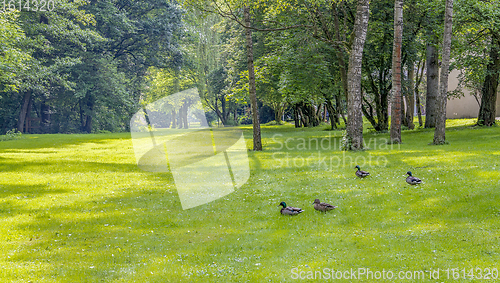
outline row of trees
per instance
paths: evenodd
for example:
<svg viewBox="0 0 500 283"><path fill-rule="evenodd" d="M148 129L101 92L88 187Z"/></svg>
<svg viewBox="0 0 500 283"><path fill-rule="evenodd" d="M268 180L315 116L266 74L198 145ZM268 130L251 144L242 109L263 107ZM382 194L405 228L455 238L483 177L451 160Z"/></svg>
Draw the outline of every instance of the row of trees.
<svg viewBox="0 0 500 283"><path fill-rule="evenodd" d="M388 110L391 102L391 142L401 142L401 124L413 129L413 108L417 105L420 126L424 126L421 111L425 109L426 115L425 128L436 128L434 144L445 143L445 120L449 66L462 70L461 85L473 90L482 97L478 125L490 125L494 123L496 88L488 90L485 86L499 85L491 80L498 77L498 70L493 68L497 56L493 52L497 49L491 44L496 35L492 25L498 21L498 1L481 2L464 0L456 2L457 10L455 21L460 28L455 31L454 54L451 47L453 12L453 1L375 1L300 1L284 3L280 1L201 1L191 0L186 2L197 11L221 16L221 22L244 29L247 46L246 53L240 49L235 52L236 41L242 43L242 36L228 39L220 43L234 52L226 55L229 60L221 61L222 67L233 72L228 78L224 89L218 88L226 99L242 100L248 93L251 99L255 88L259 99L274 109L278 122L285 108L292 109L297 126L306 125L316 126L327 109L333 129L347 111L347 131L348 149L362 149L362 117L365 116L376 131L387 131L389 127ZM259 150L258 136L254 136L254 149ZM243 55L247 55L247 66L243 66ZM487 119L481 117L486 112L490 114ZM422 88L425 88L425 97L421 97ZM253 46L249 45L251 33ZM492 50L489 57L486 50ZM462 95L458 90L454 95ZM420 106L425 100L425 108ZM259 121L254 119L254 127Z"/></svg>
<svg viewBox="0 0 500 283"><path fill-rule="evenodd" d="M494 125L496 96L500 69L499 48L500 1L449 0L445 1L415 0L348 1L314 0L281 1L209 0L186 0L181 3L147 0L132 4L127 1L109 1L91 1L86 5L68 3L73 10L61 7L56 13L3 13L1 19L9 25L2 25L12 36L2 38L10 53L2 58L2 66L14 66L1 70L0 127L4 131L15 126L22 130L29 126L29 122L38 119L43 132L64 132L126 129L129 117L142 105L187 88L198 87L205 106L225 125L251 121L254 127L254 150L261 150L259 122L270 108L277 123L283 118L295 120L295 126L315 126L329 118L332 129L345 122L350 149L362 149L363 115L376 131L389 131L389 105L391 110L391 141L401 143L401 125L414 129L413 113L416 106L420 127L436 128L435 144L445 143L444 131L446 96L459 95L462 88L471 89L481 104L478 125ZM461 70L460 88L453 93L447 93L447 71L441 71L448 66ZM426 114L425 125L421 116Z"/></svg>
<svg viewBox="0 0 500 283"><path fill-rule="evenodd" d="M178 48L178 39L182 32L182 9L176 2L149 0L131 2L126 0L82 1L60 0L50 12L30 12L11 10L0 12L2 35L0 45L0 129L4 132L15 127L22 132L54 133L59 132L82 132L126 130L131 114L137 110L147 84L146 78L150 67L171 68L182 66L182 55Z"/></svg>

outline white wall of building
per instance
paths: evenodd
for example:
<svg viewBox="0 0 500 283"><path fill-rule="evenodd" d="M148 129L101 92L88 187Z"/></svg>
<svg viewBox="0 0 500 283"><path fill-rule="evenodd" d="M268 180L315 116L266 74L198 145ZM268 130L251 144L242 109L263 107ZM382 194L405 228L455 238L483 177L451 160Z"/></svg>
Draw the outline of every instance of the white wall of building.
<svg viewBox="0 0 500 283"><path fill-rule="evenodd" d="M479 111L479 104L475 98L475 97L470 94L470 91L463 89L464 96L460 98L452 98L448 99L447 106L447 111L446 115L448 119L471 118L477 118ZM448 91L453 91L457 88L458 84L458 80L459 70L453 70L449 76L449 80ZM498 95L497 98L496 110L497 116L500 116L500 95Z"/></svg>

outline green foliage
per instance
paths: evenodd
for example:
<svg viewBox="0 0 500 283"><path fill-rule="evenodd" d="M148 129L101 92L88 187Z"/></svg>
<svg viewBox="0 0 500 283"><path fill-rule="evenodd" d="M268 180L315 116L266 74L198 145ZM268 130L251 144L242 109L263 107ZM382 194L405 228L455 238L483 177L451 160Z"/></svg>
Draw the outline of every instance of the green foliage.
<svg viewBox="0 0 500 283"><path fill-rule="evenodd" d="M453 68L460 70L459 81L459 86L451 95L458 97L463 95L462 90L464 88L468 89L479 101L481 97L481 90L486 74L486 67L491 59L488 55L492 37L498 38L500 35L500 11L500 1L477 1L461 0L455 3L454 14L454 39L452 47L452 53L454 60L452 64Z"/></svg>
<svg viewBox="0 0 500 283"><path fill-rule="evenodd" d="M253 32L257 96L264 106L272 108L278 123L285 110L298 105L317 110L327 103L330 111L344 112L345 104L337 55L347 61L356 6L356 1L263 1L203 1L197 0L179 1L141 0L133 2L124 0L82 1L60 0L51 12L23 12L11 11L0 14L0 130L5 131L17 126L26 94L31 94L28 116L45 119L34 132L90 132L127 130L129 117L142 105L184 89L197 87L205 107L210 109L225 123L248 122L248 75L242 23L242 7L248 7L251 13ZM454 67L462 70L460 87L472 89L478 98L489 60L487 55L491 36L499 36L499 1L457 0L453 47ZM387 101L391 86L391 65L393 17L393 1L372 1L370 21L363 62L363 86L365 112L374 106L372 127L382 132L387 128ZM405 1L403 60L416 62L425 55L425 45L441 34L444 5L441 1L411 1ZM336 37L335 15L338 15L340 39ZM339 56L337 46L345 53ZM280 31L260 32L275 28ZM291 25L299 28L282 29Z"/></svg>
<svg viewBox="0 0 500 283"><path fill-rule="evenodd" d="M19 81L17 77L19 73L25 71L28 67L27 62L30 58L29 54L21 48L20 44L25 38L25 34L19 25L19 19L18 21L19 13L16 11L9 11L5 12L0 12L0 91L16 91L19 87Z"/></svg>
<svg viewBox="0 0 500 283"><path fill-rule="evenodd" d="M278 122L276 121L272 121L264 124L266 126L277 126L284 125L287 123L283 121Z"/></svg>
<svg viewBox="0 0 500 283"><path fill-rule="evenodd" d="M0 46L5 46L5 52L0 50L0 88L7 88L7 93L1 95L0 114L0 128L12 127L20 118L20 105L24 104L25 93L31 93L27 114L34 118L40 119L40 126L33 131L42 132L89 132L101 130L122 131L128 128L130 116L138 107L141 94L145 89L145 79L148 68L179 66L182 57L177 44L181 31L181 15L182 11L177 3L170 1L145 0L132 3L125 1L72 1L62 0L57 2L52 11L48 12L12 13L0 13L1 29Z"/></svg>
<svg viewBox="0 0 500 283"><path fill-rule="evenodd" d="M22 137L22 133L17 131L17 129L13 129L8 131L7 131L5 135L4 136L0 136L0 141L12 140L16 140L21 138Z"/></svg>
<svg viewBox="0 0 500 283"><path fill-rule="evenodd" d="M238 124L243 125L248 125L252 124L252 119L251 115L245 115L243 116L239 116L238 119Z"/></svg>

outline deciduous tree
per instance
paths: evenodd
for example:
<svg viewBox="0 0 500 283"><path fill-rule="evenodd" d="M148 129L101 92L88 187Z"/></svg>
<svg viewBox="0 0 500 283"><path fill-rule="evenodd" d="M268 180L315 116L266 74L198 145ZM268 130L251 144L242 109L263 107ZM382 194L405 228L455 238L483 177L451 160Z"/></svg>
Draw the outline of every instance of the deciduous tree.
<svg viewBox="0 0 500 283"><path fill-rule="evenodd" d="M402 89L401 82L401 70L402 48L403 26L403 0L395 0L394 15L394 38L392 62L392 93L391 116L391 124L390 137L391 143L401 143L401 121L402 123L401 106Z"/></svg>
<svg viewBox="0 0 500 283"><path fill-rule="evenodd" d="M439 95L438 104L438 115L436 120L436 124L433 143L437 145L445 143L446 109L448 94L448 80L450 60L451 50L452 25L453 23L453 0L446 0L445 18L443 38L443 48L442 61L440 83Z"/></svg>

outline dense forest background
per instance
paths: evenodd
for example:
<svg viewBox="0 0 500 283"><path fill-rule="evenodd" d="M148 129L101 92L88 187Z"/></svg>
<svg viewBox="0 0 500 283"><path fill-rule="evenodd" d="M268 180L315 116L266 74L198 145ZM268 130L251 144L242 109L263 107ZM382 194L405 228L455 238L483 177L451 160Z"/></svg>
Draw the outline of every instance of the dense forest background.
<svg viewBox="0 0 500 283"><path fill-rule="evenodd" d="M317 126L327 121L333 129L345 124L347 117L347 72L349 59L355 39L356 13L361 1L241 1L99 0L79 1L57 0L51 11L34 11L24 8L9 9L9 1L0 14L0 135L12 129L27 133L69 133L115 131L128 131L131 116L144 105L165 96L193 87L198 88L210 122L231 125L252 123L249 90L249 52L247 39L251 38L255 86L260 122L291 120L298 127ZM434 127L440 110L434 107L439 96L437 79L441 56L446 1L408 0L402 6L401 113L403 127L413 128L414 108L418 114L420 127ZM497 91L500 62L500 1L457 0L454 5L454 23L451 56L451 69L461 69L460 89L447 95L461 96L461 88L468 88L481 100L487 101L481 111L486 111ZM389 127L389 108L393 79L394 0L372 1L363 52L361 75L361 111L375 131L387 131ZM425 125L421 117L426 114Z"/></svg>

